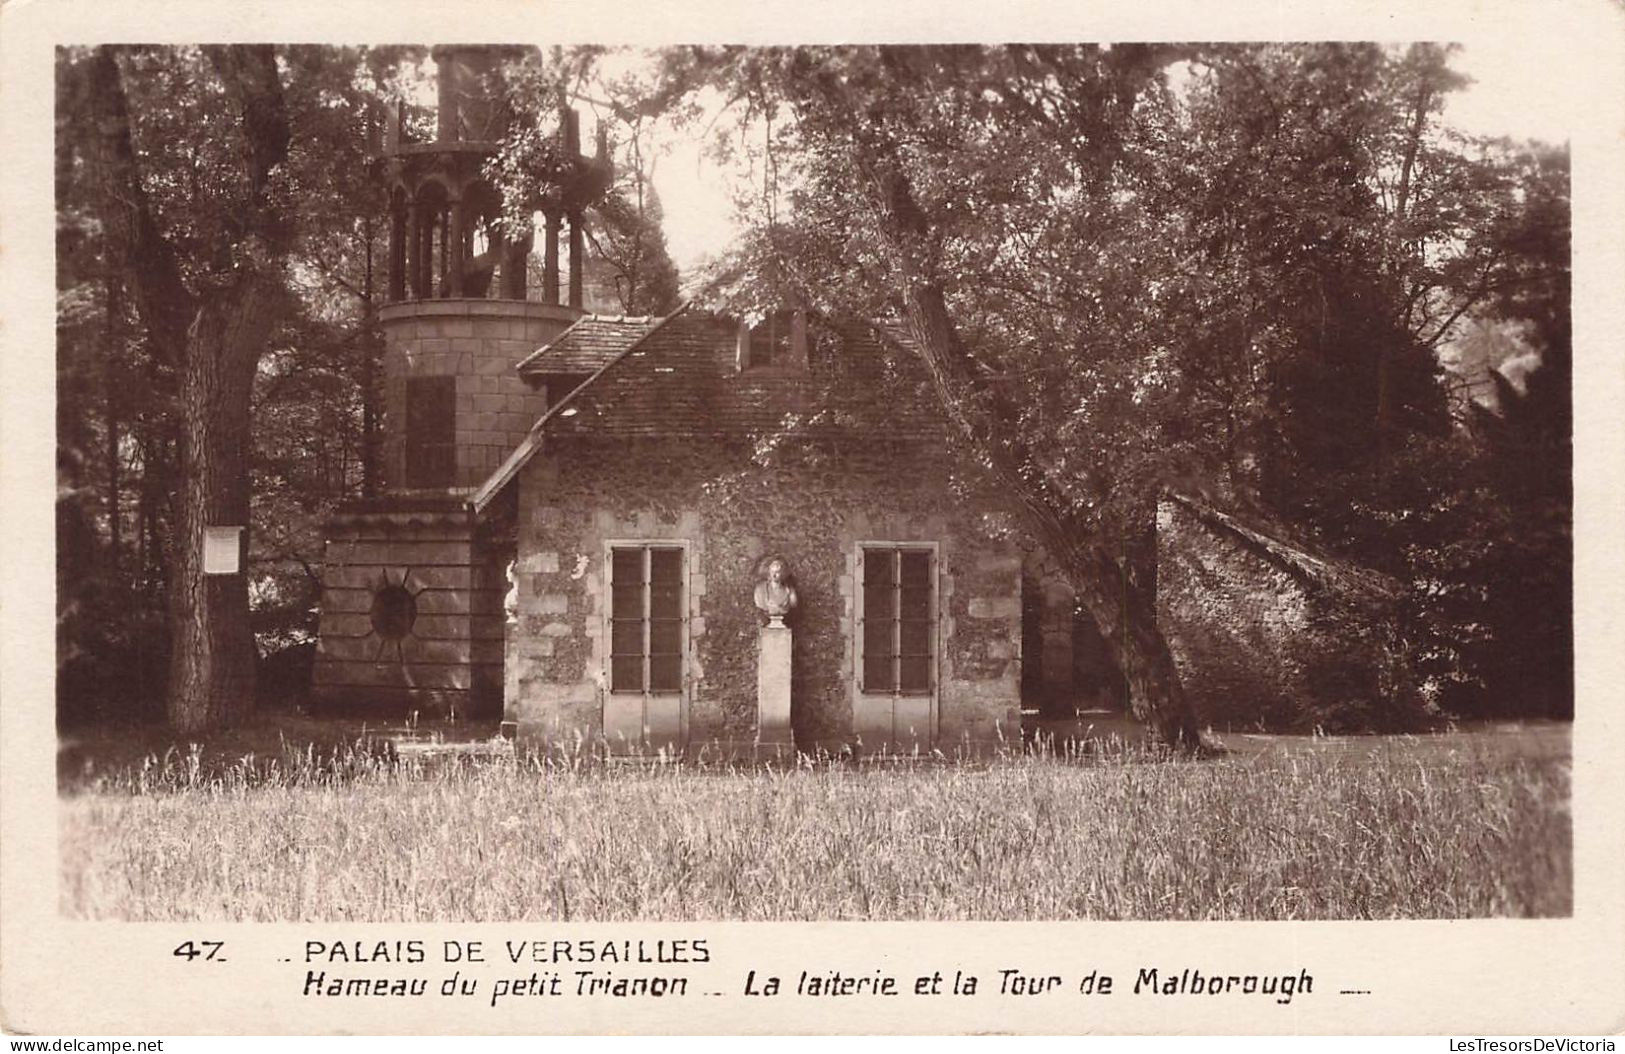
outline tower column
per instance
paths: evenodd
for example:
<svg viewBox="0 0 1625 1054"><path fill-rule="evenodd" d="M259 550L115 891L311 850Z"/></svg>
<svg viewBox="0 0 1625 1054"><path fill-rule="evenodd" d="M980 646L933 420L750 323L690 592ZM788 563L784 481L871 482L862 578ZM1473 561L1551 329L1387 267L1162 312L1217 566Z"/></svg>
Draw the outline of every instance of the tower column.
<svg viewBox="0 0 1625 1054"><path fill-rule="evenodd" d="M583 307L583 283L584 235L582 211L576 208L570 214L569 251L569 306L578 309Z"/></svg>
<svg viewBox="0 0 1625 1054"><path fill-rule="evenodd" d="M403 232L406 243L406 254L407 283L412 298L421 299L426 296L423 286L423 270L421 258L423 249L422 228L422 209L415 205L409 205L403 211Z"/></svg>
<svg viewBox="0 0 1625 1054"><path fill-rule="evenodd" d="M420 284L422 298L433 298L437 295L436 284L437 270L434 251L434 234L439 211L438 207L426 204L419 209L420 264L422 272Z"/></svg>
<svg viewBox="0 0 1625 1054"><path fill-rule="evenodd" d="M543 303L555 305L559 304L559 230L562 216L556 211L550 211L545 214L543 284Z"/></svg>
<svg viewBox="0 0 1625 1054"><path fill-rule="evenodd" d="M450 208L444 205L437 214L436 226L440 234L439 263L434 287L436 296L444 296L448 281L451 254L450 225Z"/></svg>
<svg viewBox="0 0 1625 1054"><path fill-rule="evenodd" d="M406 206L403 198L398 192L391 195L391 220L389 240L389 301L404 301L406 294L406 253L407 219Z"/></svg>
<svg viewBox="0 0 1625 1054"><path fill-rule="evenodd" d="M465 284L467 239L467 211L461 194L452 199L447 227L444 233L444 243L449 251L449 256L446 287L446 295L452 297L465 297Z"/></svg>

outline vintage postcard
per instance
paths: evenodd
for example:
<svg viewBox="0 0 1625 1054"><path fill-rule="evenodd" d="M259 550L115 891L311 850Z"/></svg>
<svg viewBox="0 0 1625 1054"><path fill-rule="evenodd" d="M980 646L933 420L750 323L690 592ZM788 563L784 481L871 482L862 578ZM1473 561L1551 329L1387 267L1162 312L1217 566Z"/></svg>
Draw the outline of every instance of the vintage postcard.
<svg viewBox="0 0 1625 1054"><path fill-rule="evenodd" d="M35 1035L821 1033L1609 1035L1625 1032L1625 725L1618 713L1623 376L1613 357L1625 268L1625 10L1602 2L1313 7L1071 4L1007 15L967 5L384 5L87 4L39 0L0 7L4 378L0 1025Z"/></svg>

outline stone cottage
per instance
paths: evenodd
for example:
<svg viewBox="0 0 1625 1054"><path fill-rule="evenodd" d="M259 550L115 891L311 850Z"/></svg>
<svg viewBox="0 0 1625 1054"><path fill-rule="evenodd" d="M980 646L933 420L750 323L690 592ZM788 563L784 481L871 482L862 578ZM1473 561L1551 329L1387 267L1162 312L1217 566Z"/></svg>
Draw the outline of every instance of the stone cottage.
<svg viewBox="0 0 1625 1054"><path fill-rule="evenodd" d="M748 753L758 739L758 611L751 598L770 558L781 560L800 600L787 619L795 636L790 675L794 742L800 750L855 748L871 752L983 749L1020 738L1021 555L1002 513L973 495L974 477L949 451L942 421L906 357L886 353L877 334L781 312L752 327L694 309L662 319L586 317L519 364L519 375L543 392L548 409L505 463L470 499L476 516L509 502L516 533L504 675L504 726L522 738L600 743L612 752Z"/></svg>
<svg viewBox="0 0 1625 1054"><path fill-rule="evenodd" d="M510 210L482 172L509 122L501 71L511 48L437 47L439 98L434 138L413 142L397 113L375 166L391 200L388 302L378 312L387 345L383 365L385 486L378 496L343 506L328 524L313 692L318 704L390 714L502 715L513 733L550 742L582 741L614 751L736 751L757 746L757 585L767 557L778 556L800 601L789 617L787 720L774 745L904 751L991 744L1020 736L1022 561L1003 518L964 490L970 477L947 451L943 429L900 356L882 354L879 335L779 312L752 326L690 310L662 319L602 318L583 310L583 214L610 178L605 157L582 155L574 114L561 115L556 164L529 205L544 220L538 285L528 266L533 235L497 221Z"/></svg>

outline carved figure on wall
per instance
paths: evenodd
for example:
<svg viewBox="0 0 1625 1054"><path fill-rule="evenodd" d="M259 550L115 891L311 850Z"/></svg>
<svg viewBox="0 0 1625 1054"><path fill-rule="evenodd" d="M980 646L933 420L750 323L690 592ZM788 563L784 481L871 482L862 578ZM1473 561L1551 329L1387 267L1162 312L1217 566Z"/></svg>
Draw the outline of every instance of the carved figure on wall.
<svg viewBox="0 0 1625 1054"><path fill-rule="evenodd" d="M786 564L780 557L773 557L766 563L766 578L756 585L754 593L754 604L769 616L770 625L782 625L785 615L796 606L798 599L794 586L789 583Z"/></svg>
<svg viewBox="0 0 1625 1054"><path fill-rule="evenodd" d="M518 623L519 591L519 577L517 573L517 560L510 560L506 570L506 576L509 588L504 598L504 609L507 623Z"/></svg>

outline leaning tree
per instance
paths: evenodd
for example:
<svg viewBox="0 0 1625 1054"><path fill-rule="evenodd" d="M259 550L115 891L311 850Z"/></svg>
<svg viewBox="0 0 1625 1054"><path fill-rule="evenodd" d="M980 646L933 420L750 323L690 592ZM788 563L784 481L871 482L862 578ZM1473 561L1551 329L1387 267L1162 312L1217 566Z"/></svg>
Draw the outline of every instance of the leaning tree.
<svg viewBox="0 0 1625 1054"><path fill-rule="evenodd" d="M1157 493L1170 483L1223 489L1225 498L1346 544L1348 555L1405 570L1404 555L1427 541L1398 531L1438 504L1461 450L1453 443L1436 348L1505 274L1493 235L1517 197L1503 165L1438 123L1443 97L1460 84L1440 48L1360 46L1079 46L679 49L665 52L650 104L693 114L697 89L718 88L737 119L701 115L759 167L760 201L738 259L778 288L756 289L727 275L717 286L764 309L790 285L797 300L836 314L898 321L960 441L1011 498L1119 656L1135 710L1173 744L1195 744L1197 730L1134 554Z"/></svg>
<svg viewBox="0 0 1625 1054"><path fill-rule="evenodd" d="M1095 48L869 47L669 51L659 97L676 101L690 88L712 84L741 104L739 129L762 128L765 210L748 246L773 280L797 286L797 298L837 315L897 320L960 444L1014 503L1120 656L1133 710L1174 747L1195 749L1199 728L1156 620L1154 597L1129 575L1124 524L1106 499L1144 464L1129 456L1111 460L1093 435L1093 457L1055 439L1088 419L1115 418L1127 426L1160 398L1143 342L1113 330L1131 316L1112 310L1118 301L1145 292L1142 261L1129 254L1107 259L1097 249L1104 242L1163 252L1158 217L1129 206L1136 159L1124 147L1137 110L1162 92L1161 68L1174 53L1156 47Z"/></svg>

